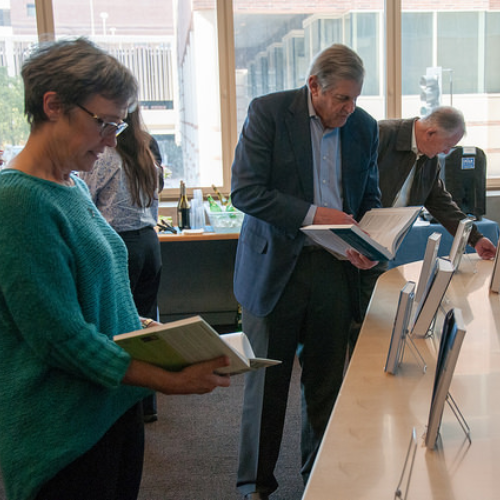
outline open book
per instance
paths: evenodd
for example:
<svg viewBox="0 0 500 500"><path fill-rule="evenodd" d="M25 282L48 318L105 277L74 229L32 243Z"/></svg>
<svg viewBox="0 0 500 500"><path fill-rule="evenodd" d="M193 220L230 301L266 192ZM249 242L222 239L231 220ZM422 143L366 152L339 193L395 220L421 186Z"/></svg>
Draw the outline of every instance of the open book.
<svg viewBox="0 0 500 500"><path fill-rule="evenodd" d="M385 261L394 259L397 251L407 233L408 233L423 207L413 207L379 208L370 210L363 217L358 225L312 225L301 228L304 233L316 243L323 247L340 259L345 259L347 249L352 248L373 261Z"/></svg>
<svg viewBox="0 0 500 500"><path fill-rule="evenodd" d="M241 332L219 335L200 315L115 336L114 341L124 349L135 359L147 362L171 371L178 371L192 364L225 355L230 358L230 365L219 369L217 373L231 375L279 364L281 361L255 357L249 341L245 334Z"/></svg>

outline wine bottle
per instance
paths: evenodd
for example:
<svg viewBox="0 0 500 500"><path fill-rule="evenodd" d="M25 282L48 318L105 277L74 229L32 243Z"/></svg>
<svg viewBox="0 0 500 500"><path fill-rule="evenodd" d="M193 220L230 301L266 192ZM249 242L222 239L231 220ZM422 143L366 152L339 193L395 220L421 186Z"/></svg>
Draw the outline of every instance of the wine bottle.
<svg viewBox="0 0 500 500"><path fill-rule="evenodd" d="M223 211L221 207L222 206L219 206L210 194L208 195L207 196L207 200L209 204L209 208L211 212L221 212Z"/></svg>
<svg viewBox="0 0 500 500"><path fill-rule="evenodd" d="M190 204L186 195L185 186L184 181L180 181L180 196L177 207L177 220L178 226L181 231L185 229L191 229L190 218Z"/></svg>
<svg viewBox="0 0 500 500"><path fill-rule="evenodd" d="M228 202L224 195L222 194L214 184L212 184L212 188L217 196L222 206L228 205L227 204Z"/></svg>
<svg viewBox="0 0 500 500"><path fill-rule="evenodd" d="M236 210L234 206L232 204L231 200L231 196L229 195L225 209L226 212L235 212Z"/></svg>
<svg viewBox="0 0 500 500"><path fill-rule="evenodd" d="M229 214L229 218L232 219L236 219L237 217L236 212L237 212L236 208L232 205L231 198L231 197L229 194L228 201L228 202L225 208L225 212Z"/></svg>

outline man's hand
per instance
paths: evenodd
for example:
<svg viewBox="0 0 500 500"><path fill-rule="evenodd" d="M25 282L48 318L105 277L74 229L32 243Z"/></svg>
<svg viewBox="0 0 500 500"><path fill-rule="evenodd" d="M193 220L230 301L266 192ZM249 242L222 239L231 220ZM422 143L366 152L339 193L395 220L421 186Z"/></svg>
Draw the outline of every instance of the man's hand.
<svg viewBox="0 0 500 500"><path fill-rule="evenodd" d="M480 257L485 260L490 260L494 258L496 254L496 248L490 240L486 237L482 237L476 244L474 248Z"/></svg>
<svg viewBox="0 0 500 500"><path fill-rule="evenodd" d="M372 261L363 255L351 248L346 251L346 255L349 261L356 267L362 270L372 269L371 268L378 264L378 261Z"/></svg>
<svg viewBox="0 0 500 500"><path fill-rule="evenodd" d="M355 219L350 215L341 211L334 209L322 207L318 207L316 211L314 219L312 224L319 225L326 225L353 224L358 225Z"/></svg>

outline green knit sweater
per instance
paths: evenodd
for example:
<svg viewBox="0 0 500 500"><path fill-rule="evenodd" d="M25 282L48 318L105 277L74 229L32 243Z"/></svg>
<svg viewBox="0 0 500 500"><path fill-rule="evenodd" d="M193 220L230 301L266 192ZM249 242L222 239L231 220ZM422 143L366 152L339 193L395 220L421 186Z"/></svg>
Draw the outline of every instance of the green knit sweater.
<svg viewBox="0 0 500 500"><path fill-rule="evenodd" d="M91 201L86 185L74 176L75 187L67 187L7 169L0 172L0 462L8 500L28 500L33 498L44 483L76 458L92 447L124 412L147 394L147 390L120 385L131 358L111 340L113 335L139 329L140 323L130 290L126 249L121 239L102 217Z"/></svg>

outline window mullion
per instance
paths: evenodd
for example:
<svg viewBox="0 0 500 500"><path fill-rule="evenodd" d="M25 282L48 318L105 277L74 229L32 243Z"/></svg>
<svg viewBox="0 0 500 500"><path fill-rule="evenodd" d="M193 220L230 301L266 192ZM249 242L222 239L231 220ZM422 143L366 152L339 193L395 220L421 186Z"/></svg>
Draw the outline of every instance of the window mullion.
<svg viewBox="0 0 500 500"><path fill-rule="evenodd" d="M53 10L52 0L35 0L36 11L37 27L38 37L40 41L55 40L55 32Z"/></svg>

